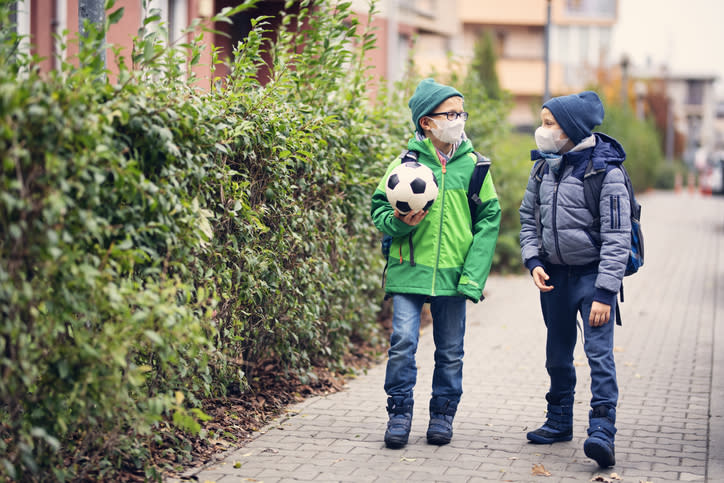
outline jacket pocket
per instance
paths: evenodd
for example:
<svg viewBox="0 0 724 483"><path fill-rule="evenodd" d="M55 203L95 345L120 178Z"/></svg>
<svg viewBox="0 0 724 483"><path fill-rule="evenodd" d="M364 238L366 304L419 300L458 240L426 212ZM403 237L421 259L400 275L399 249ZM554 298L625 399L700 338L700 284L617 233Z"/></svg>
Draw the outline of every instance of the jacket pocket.
<svg viewBox="0 0 724 483"><path fill-rule="evenodd" d="M610 214L610 230L616 230L620 229L621 225L620 214L620 196L616 195L609 196Z"/></svg>

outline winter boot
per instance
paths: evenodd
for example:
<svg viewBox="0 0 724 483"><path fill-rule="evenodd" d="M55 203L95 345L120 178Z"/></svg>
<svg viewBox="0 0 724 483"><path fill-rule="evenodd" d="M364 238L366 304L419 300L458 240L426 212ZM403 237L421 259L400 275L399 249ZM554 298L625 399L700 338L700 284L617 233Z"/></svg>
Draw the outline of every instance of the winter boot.
<svg viewBox="0 0 724 483"><path fill-rule="evenodd" d="M442 401L434 399L430 401L430 419L427 431L427 440L429 444L438 445L444 445L450 443L453 434L452 425L456 410L458 405L449 400Z"/></svg>
<svg viewBox="0 0 724 483"><path fill-rule="evenodd" d="M531 443L538 444L550 444L572 440L573 412L573 398L565 398L557 402L553 401L548 393L546 396L548 402L547 409L547 420L541 427L533 431L527 433L527 438Z"/></svg>
<svg viewBox="0 0 724 483"><path fill-rule="evenodd" d="M615 418L616 414L615 409L604 406L593 408L589 415L589 422L588 437L584 444L584 451L587 456L595 460L601 468L607 468L615 465L615 458L614 437L616 432L615 423Z"/></svg>
<svg viewBox="0 0 724 483"><path fill-rule="evenodd" d="M388 448L394 449L398 449L403 447L407 444L411 427L413 407L413 399L409 398L399 398L389 397L387 408L389 418L384 438L385 443Z"/></svg>

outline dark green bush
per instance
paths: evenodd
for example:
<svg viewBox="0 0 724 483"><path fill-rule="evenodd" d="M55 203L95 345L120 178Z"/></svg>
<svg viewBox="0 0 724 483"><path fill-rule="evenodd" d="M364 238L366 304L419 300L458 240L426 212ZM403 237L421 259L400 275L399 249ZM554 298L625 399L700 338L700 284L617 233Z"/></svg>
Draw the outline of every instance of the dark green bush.
<svg viewBox="0 0 724 483"><path fill-rule="evenodd" d="M673 190L675 187L677 174L679 175L682 183L684 183L687 178L688 170L684 163L679 160L671 160L657 164L655 175L655 179L652 188L666 190Z"/></svg>
<svg viewBox="0 0 724 483"><path fill-rule="evenodd" d="M185 431L203 436L201 402L206 397L224 395L229 388L243 389L262 360L275 359L288 371L306 378L313 364L340 367L353 337L375 338L380 295L377 234L368 219L369 196L394 148L365 105L365 73L360 58L372 43L343 4L334 9L325 2L316 2L313 9L302 8L299 23L310 26L303 36L282 28L274 45L273 79L264 87L253 77L261 60L263 23L257 23L246 41L239 45L228 81L211 92L199 92L175 65L179 52L162 47L159 31L142 31L131 54L135 70L121 69L118 85L107 82L93 54L102 34L93 33L80 49L81 68L65 63L62 71L41 77L31 60L17 54L15 38L5 38L0 57L0 154L3 160L0 193L0 370L0 473L16 480L112 479L118 471L135 470L154 480L161 475L149 448L164 444L179 461L189 457L189 445L173 431ZM7 20L7 3L0 8Z"/></svg>
<svg viewBox="0 0 724 483"><path fill-rule="evenodd" d="M621 143L627 155L625 166L630 176L636 192L642 192L650 188L654 187L659 167L663 162L664 156L661 150L658 134L653 122L638 120L632 109L609 103L604 100L605 112L605 117L603 122L597 130L605 133L613 137Z"/></svg>
<svg viewBox="0 0 724 483"><path fill-rule="evenodd" d="M229 76L206 93L178 62L188 53L197 58L200 42L163 47L163 27L142 29L129 56L133 68L121 65L117 83L108 81L96 54L104 33L92 31L80 47L77 66L70 60L57 72L42 76L17 48L17 37L5 36L0 43L0 341L0 477L17 481L114 480L120 471L134 471L148 479L159 479L162 469L151 448L164 447L165 460L187 461L191 451L184 432L204 438L202 403L207 398L243 393L266 360L303 380L313 376L313 365L340 369L354 339L373 340L379 336L376 318L381 302L379 235L369 219L369 199L389 160L403 149L412 130L407 104L414 81L367 103L364 58L375 42L368 25L360 25L347 3L334 6L323 0L302 3L298 15L286 15L272 45L264 42L265 21L254 21L251 33L236 49ZM493 171L506 218L517 219L516 194L525 184L509 180L505 153L497 160L492 144L503 129L507 101L489 100L472 78L458 81L472 116L468 129L477 147L495 158ZM262 86L255 77L265 48L271 53L271 81ZM496 259L503 267L515 260L507 240ZM246 2L212 20L221 22L255 2ZM0 25L8 22L8 2L0 2ZM120 19L121 10L109 12L109 22ZM296 24L308 26L301 33L293 31Z"/></svg>

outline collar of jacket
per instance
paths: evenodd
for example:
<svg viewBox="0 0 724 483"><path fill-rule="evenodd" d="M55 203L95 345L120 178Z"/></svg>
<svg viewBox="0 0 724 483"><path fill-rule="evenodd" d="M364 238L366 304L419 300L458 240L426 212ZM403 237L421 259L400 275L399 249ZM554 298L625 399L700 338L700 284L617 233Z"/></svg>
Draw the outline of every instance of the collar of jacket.
<svg viewBox="0 0 724 483"><path fill-rule="evenodd" d="M420 153L424 153L432 157L436 160L438 160L436 149L429 138L418 139L413 137L408 143L408 149L414 150ZM457 148L448 162L448 164L453 162L461 157L470 153L473 151L472 143L466 138L464 138Z"/></svg>

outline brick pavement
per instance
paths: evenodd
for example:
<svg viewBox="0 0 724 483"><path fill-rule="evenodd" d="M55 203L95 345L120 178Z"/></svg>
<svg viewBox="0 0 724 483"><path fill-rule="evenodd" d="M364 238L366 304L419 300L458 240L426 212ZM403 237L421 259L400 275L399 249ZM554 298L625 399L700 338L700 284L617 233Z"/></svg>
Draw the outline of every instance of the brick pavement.
<svg viewBox="0 0 724 483"><path fill-rule="evenodd" d="M469 306L464 373L464 393L454 425L454 438L450 445L439 447L426 444L427 406L431 383L433 342L430 329L423 333L418 351L419 371L413 425L409 444L402 450L385 449L383 438L386 423L383 364L373 367L366 374L349 381L343 392L309 399L292 407L243 447L224 453L218 462L186 473L185 477L199 481L225 483L244 481L282 482L301 481L367 482L422 481L426 482L529 481L582 482L602 477L604 481L642 482L687 481L724 481L724 272L724 198L668 193L654 193L641 196L646 242L646 264L640 273L625 279L625 301L622 305L623 327L616 327L615 352L621 395L617 414L616 467L604 471L584 455L582 447L586 435L590 377L580 343L575 356L578 375L573 441L551 445L528 445L524 433L539 426L544 419L547 376L544 367L544 328L539 309L538 294L528 276L491 277L487 285L485 303ZM551 477L532 475L533 465L543 465Z"/></svg>

